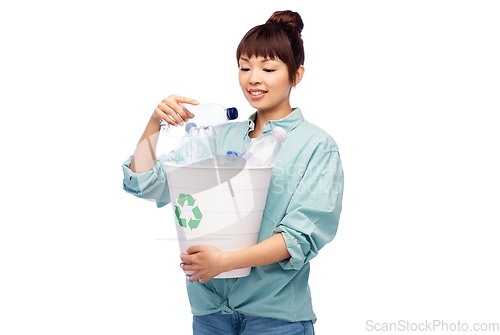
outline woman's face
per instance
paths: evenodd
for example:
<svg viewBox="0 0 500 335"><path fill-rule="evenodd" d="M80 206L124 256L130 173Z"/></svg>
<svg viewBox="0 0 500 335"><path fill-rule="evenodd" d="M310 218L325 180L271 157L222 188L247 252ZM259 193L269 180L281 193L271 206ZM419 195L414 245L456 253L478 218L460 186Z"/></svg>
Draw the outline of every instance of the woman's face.
<svg viewBox="0 0 500 335"><path fill-rule="evenodd" d="M246 98L253 107L260 111L277 111L281 109L290 109L289 96L292 85L289 81L288 69L285 63L280 60L274 60L253 56L249 58L242 56L239 61L239 83Z"/></svg>

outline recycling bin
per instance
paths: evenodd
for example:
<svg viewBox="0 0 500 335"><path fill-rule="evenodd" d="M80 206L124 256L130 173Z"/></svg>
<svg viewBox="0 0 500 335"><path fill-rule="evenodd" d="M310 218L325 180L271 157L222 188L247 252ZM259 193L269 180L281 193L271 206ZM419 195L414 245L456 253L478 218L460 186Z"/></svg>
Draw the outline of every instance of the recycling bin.
<svg viewBox="0 0 500 335"><path fill-rule="evenodd" d="M164 163L165 167L180 250L184 254L190 245L208 244L216 247L223 251L234 251L256 245L271 178L273 166L245 168L243 158L242 164L231 166L218 166L213 164L203 165L178 165L168 162ZM242 268L219 274L216 278L228 278L243 277L250 274L251 268Z"/></svg>

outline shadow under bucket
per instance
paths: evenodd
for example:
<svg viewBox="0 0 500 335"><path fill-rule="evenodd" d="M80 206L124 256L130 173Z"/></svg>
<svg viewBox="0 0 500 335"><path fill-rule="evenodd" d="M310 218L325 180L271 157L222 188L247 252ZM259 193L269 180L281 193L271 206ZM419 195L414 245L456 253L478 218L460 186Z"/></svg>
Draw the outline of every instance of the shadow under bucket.
<svg viewBox="0 0 500 335"><path fill-rule="evenodd" d="M172 163L164 163L166 172L180 250L183 254L190 245L205 244L214 246L223 251L236 251L255 245L257 241L271 177L273 166L245 168L244 159L240 158L240 162L230 166L216 165L213 160L190 165L179 165ZM243 268L222 273L213 278L231 278L249 276L251 268Z"/></svg>

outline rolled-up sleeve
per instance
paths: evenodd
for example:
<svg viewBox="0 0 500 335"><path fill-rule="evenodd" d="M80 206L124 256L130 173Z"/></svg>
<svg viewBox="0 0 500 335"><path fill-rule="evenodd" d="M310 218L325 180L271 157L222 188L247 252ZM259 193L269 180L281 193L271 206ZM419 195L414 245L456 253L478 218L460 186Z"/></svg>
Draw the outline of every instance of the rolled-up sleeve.
<svg viewBox="0 0 500 335"><path fill-rule="evenodd" d="M291 257L278 263L286 270L298 270L318 254L318 251L335 237L337 231L342 205L344 179L343 168L338 151L332 151L320 155L314 156L309 163L300 182L297 187L287 208L286 214L274 232L282 234Z"/></svg>
<svg viewBox="0 0 500 335"><path fill-rule="evenodd" d="M157 160L155 164L150 171L142 173L136 173L131 170L130 167L132 156L123 163L122 166L124 178L123 179L123 190L140 198L155 200L157 207L163 207L171 201L170 198L166 174L163 162L173 161L173 154L168 155L161 155Z"/></svg>

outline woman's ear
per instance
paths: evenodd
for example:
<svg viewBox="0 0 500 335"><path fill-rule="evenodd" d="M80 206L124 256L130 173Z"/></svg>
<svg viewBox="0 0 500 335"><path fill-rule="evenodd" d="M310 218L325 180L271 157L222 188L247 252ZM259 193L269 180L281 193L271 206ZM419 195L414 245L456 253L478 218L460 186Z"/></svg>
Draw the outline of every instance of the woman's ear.
<svg viewBox="0 0 500 335"><path fill-rule="evenodd" d="M301 79L302 80L305 70L304 66L302 64L297 70L296 74L295 75L295 82L294 80L293 86L295 86L300 83Z"/></svg>

